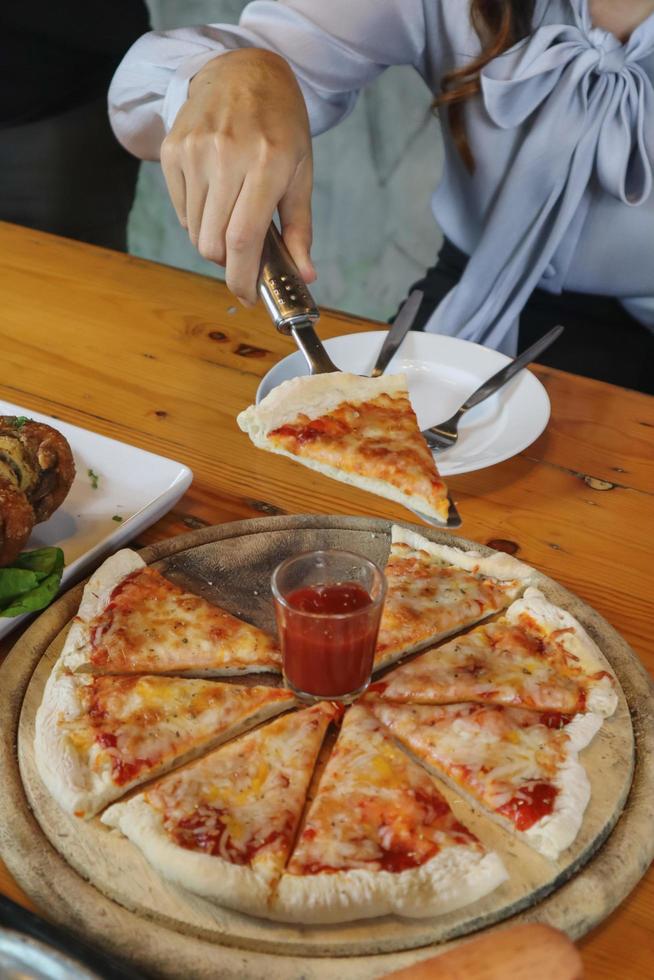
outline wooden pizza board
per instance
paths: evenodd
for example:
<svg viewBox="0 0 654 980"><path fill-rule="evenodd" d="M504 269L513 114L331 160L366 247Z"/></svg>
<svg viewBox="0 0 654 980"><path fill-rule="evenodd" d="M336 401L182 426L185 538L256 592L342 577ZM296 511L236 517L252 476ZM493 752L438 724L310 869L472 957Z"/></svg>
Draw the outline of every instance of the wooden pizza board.
<svg viewBox="0 0 654 980"><path fill-rule="evenodd" d="M18 642L0 671L0 713L6 738L0 746L0 852L19 883L49 917L107 949L123 955L150 974L163 977L288 978L326 980L342 972L342 957L348 956L348 978L373 978L433 954L456 938L505 920L546 922L576 938L595 926L622 900L646 870L653 855L654 773L646 761L654 750L654 701L651 681L627 644L593 609L544 575L536 583L551 599L574 614L590 632L610 662L622 686L617 711L581 758L591 779L592 797L577 841L556 863L542 858L444 788L458 816L489 846L499 851L510 873L509 881L478 903L436 919L406 920L393 916L327 927L299 927L257 919L223 909L167 883L153 871L130 842L105 828L98 820L83 822L64 814L45 791L35 770L32 750L34 719L46 680L81 598L81 585L50 607ZM157 561L169 577L267 629L273 628L268 582L273 567L286 556L317 547L340 547L366 554L383 565L388 554L390 523L382 520L312 516L256 519L205 529L155 545L142 553L147 562ZM420 526L419 532L437 541L467 547L473 543Z"/></svg>

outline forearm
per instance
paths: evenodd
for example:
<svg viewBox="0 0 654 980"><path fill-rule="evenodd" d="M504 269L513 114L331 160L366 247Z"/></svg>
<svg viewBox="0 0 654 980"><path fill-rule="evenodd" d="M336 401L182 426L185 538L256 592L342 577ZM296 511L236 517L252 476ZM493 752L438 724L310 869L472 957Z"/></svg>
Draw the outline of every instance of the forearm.
<svg viewBox="0 0 654 980"><path fill-rule="evenodd" d="M130 152L145 159L157 159L162 142L187 98L189 82L206 64L227 51L243 48L256 48L278 53L290 64L303 94L313 136L331 127L351 111L359 91L390 64L411 64L424 73L424 43L423 0L334 0L278 0L260 0L245 7L239 26L211 25L145 34L128 52L115 75L109 93L110 116L117 136Z"/></svg>

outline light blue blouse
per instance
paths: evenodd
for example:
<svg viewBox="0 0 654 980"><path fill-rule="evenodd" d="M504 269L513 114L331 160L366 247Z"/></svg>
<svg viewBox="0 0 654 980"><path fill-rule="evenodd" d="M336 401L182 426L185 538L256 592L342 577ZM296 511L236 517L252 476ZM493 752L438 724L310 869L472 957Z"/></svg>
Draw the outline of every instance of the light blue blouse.
<svg viewBox="0 0 654 980"><path fill-rule="evenodd" d="M654 14L641 24L624 45L612 34L592 25L587 0L536 0L533 33L483 69L481 95L466 104L467 133L477 166L471 176L462 163L443 117L446 168L433 197L433 214L447 237L471 258L459 283L444 299L426 326L429 331L455 335L513 352L517 337L517 318L529 294L537 286L554 293L564 290L613 295L638 319L654 329ZM413 64L433 93L439 92L442 74L475 58L481 43L471 25L466 0L258 0L245 8L239 26L210 25L145 35L128 52L110 85L110 113L117 136L133 154L157 160L160 144L187 96L188 82L207 61L227 49L253 45L276 51L289 61L303 90L314 135L328 129L349 113L360 89L391 64Z"/></svg>

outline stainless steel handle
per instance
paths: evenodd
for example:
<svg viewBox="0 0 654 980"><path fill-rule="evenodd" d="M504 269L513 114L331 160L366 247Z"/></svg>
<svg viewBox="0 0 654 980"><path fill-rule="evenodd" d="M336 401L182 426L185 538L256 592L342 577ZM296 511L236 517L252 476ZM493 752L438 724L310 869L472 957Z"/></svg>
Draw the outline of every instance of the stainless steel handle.
<svg viewBox="0 0 654 980"><path fill-rule="evenodd" d="M526 350L489 379L470 395L460 410L461 414L483 401L509 380L544 351L560 336L564 329L563 325L557 325Z"/></svg>
<svg viewBox="0 0 654 980"><path fill-rule="evenodd" d="M260 271L258 289L263 302L277 329L282 333L290 334L293 326L303 323L315 323L319 318L320 312L309 290L303 280L275 225L272 222L265 238Z"/></svg>

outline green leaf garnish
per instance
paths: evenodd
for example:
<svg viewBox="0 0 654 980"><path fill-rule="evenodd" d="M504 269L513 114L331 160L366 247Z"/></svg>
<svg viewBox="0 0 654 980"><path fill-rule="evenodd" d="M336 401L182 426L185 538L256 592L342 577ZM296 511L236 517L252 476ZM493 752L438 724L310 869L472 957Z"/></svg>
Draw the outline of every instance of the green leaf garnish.
<svg viewBox="0 0 654 980"><path fill-rule="evenodd" d="M123 517L119 515L116 514L112 516L112 521L119 523L123 522Z"/></svg>
<svg viewBox="0 0 654 980"><path fill-rule="evenodd" d="M97 489L99 485L99 477L90 467L87 472L90 479L92 488Z"/></svg>
<svg viewBox="0 0 654 980"><path fill-rule="evenodd" d="M0 617L7 618L41 609L48 605L56 595L60 584L64 566L64 553L59 547L47 547L20 554L12 566L0 568Z"/></svg>
<svg viewBox="0 0 654 980"><path fill-rule="evenodd" d="M0 607L11 602L18 597L28 592L34 588L39 584L39 580L34 572L25 569L15 568L2 568L0 571Z"/></svg>
<svg viewBox="0 0 654 980"><path fill-rule="evenodd" d="M23 416L15 417L12 423L13 427L17 429L21 429L27 422L32 421L27 417Z"/></svg>

